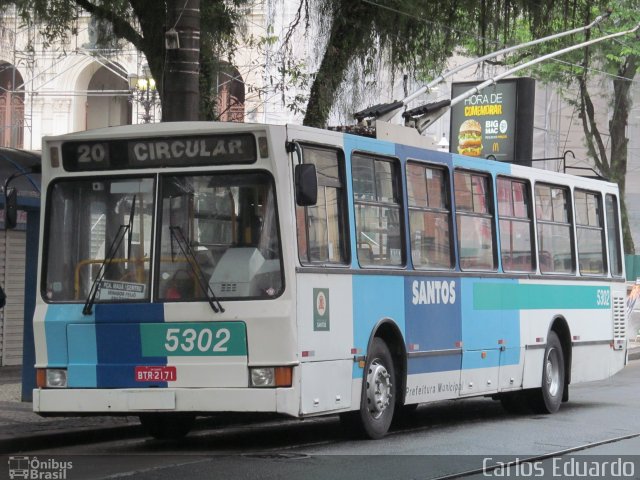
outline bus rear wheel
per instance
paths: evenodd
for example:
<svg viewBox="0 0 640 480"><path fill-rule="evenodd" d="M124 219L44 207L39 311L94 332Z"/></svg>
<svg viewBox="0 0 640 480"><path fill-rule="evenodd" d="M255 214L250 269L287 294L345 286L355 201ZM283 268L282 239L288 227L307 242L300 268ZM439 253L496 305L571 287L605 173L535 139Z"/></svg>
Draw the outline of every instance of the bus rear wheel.
<svg viewBox="0 0 640 480"><path fill-rule="evenodd" d="M147 434L157 439L164 440L176 440L185 437L192 428L195 421L195 415L188 413L146 413L139 416L142 427Z"/></svg>
<svg viewBox="0 0 640 480"><path fill-rule="evenodd" d="M349 433L374 439L382 438L387 432L393 418L396 401L396 382L394 364L389 350L385 342L376 336L372 341L364 371L360 410L341 414L341 422L345 428L350 429Z"/></svg>
<svg viewBox="0 0 640 480"><path fill-rule="evenodd" d="M548 414L557 412L562 402L565 385L565 362L564 355L560 341L556 333L552 331L549 334L546 348L545 348L541 388L530 391L529 404L532 410L536 413Z"/></svg>

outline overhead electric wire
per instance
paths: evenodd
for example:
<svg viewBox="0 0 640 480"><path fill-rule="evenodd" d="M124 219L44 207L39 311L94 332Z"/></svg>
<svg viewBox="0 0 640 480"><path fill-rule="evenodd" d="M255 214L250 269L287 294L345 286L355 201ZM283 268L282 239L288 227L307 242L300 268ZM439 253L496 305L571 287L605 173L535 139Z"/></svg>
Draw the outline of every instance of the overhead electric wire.
<svg viewBox="0 0 640 480"><path fill-rule="evenodd" d="M468 32L452 28L439 22L416 17L414 14L411 14L386 5L379 4L372 0L362 0L362 2L414 19L427 24L433 25L446 30L463 35L478 41L486 41L500 47L506 47L507 45L486 37L471 34ZM625 79L616 75L589 67L584 67L580 65L557 59L551 59L552 61L569 65L579 68L583 68L587 70L592 70L598 73L612 77ZM636 80L624 79L634 83L640 83ZM530 50L523 50L531 54L535 53Z"/></svg>

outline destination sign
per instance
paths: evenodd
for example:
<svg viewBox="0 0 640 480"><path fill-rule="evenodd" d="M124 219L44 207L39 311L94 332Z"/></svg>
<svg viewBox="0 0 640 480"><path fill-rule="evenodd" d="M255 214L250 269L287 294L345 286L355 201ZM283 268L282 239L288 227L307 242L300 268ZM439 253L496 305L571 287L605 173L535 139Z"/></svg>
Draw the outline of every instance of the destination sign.
<svg viewBox="0 0 640 480"><path fill-rule="evenodd" d="M63 165L67 171L83 171L137 168L172 167L217 165L244 164L254 163L257 158L256 146L254 136L250 134L230 135L182 136L135 139L125 139L98 141L83 141L63 142L62 147Z"/></svg>

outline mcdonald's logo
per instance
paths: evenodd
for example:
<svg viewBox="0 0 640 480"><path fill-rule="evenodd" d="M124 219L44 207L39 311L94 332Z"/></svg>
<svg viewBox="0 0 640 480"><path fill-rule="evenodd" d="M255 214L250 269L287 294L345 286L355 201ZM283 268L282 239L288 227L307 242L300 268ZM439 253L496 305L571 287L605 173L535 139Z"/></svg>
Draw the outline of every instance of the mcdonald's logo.
<svg viewBox="0 0 640 480"><path fill-rule="evenodd" d="M494 142L492 145L492 152L497 153L500 151L500 146L498 142Z"/></svg>

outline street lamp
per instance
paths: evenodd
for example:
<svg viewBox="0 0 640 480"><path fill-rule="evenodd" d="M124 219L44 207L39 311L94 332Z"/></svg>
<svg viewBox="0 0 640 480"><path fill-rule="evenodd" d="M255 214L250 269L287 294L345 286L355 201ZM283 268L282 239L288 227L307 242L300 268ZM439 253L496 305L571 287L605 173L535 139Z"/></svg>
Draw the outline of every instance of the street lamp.
<svg viewBox="0 0 640 480"><path fill-rule="evenodd" d="M131 74L128 76L129 86L129 100L132 104L135 103L141 106L143 110L142 119L143 123L150 123L155 113L155 109L159 104L159 98L156 86L155 80L151 77L148 65L144 65L142 70L144 75Z"/></svg>

